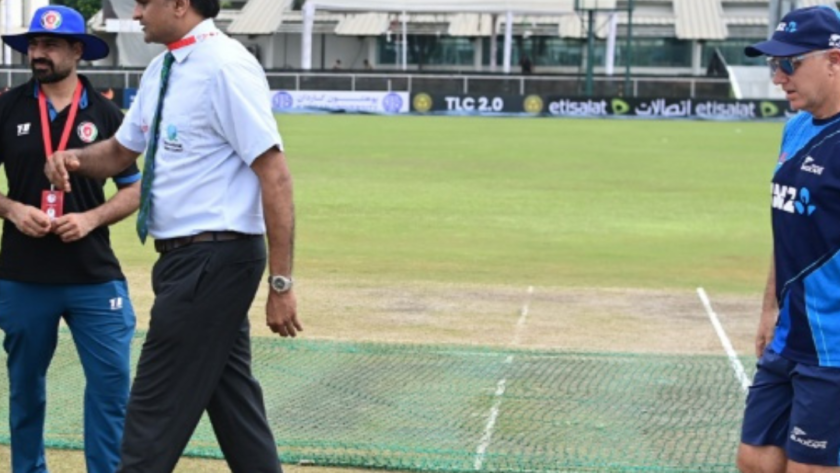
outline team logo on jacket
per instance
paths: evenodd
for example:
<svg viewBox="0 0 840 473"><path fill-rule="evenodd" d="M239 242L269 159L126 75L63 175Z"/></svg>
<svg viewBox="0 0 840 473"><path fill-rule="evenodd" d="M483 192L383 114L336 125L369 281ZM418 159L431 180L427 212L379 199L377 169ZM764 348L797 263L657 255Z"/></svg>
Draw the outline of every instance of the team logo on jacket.
<svg viewBox="0 0 840 473"><path fill-rule="evenodd" d="M95 124L91 122L85 121L80 124L77 128L77 133L79 137L83 142L87 143L91 143L97 139L98 135L98 130Z"/></svg>
<svg viewBox="0 0 840 473"><path fill-rule="evenodd" d="M805 215L810 216L817 210L810 197L810 191L806 188L798 189L792 186L787 186L775 184L773 186L772 208L793 214Z"/></svg>
<svg viewBox="0 0 840 473"><path fill-rule="evenodd" d="M44 13L41 18L40 23L43 28L47 30L56 30L61 26L62 22L62 17L60 13L54 10L49 10Z"/></svg>

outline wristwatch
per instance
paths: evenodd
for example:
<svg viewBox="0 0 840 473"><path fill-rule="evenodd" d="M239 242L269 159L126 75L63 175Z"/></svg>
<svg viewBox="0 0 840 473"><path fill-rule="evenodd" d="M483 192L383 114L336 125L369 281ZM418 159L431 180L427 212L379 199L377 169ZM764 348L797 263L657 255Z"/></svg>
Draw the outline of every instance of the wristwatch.
<svg viewBox="0 0 840 473"><path fill-rule="evenodd" d="M268 280L271 289L276 292L281 294L288 292L292 288L293 284L292 278L280 275L269 275Z"/></svg>

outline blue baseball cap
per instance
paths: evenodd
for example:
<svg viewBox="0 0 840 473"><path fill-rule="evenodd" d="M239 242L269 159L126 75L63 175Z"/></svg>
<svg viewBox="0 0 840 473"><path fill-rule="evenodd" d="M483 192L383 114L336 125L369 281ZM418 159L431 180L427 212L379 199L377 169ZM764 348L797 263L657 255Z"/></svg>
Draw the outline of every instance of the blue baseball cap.
<svg viewBox="0 0 840 473"><path fill-rule="evenodd" d="M100 38L86 33L86 27L84 19L78 11L68 7L57 5L51 5L37 9L33 17L29 29L26 33L15 35L3 35L2 40L13 49L23 54L28 54L29 38L41 35L50 35L74 39L84 44L82 59L90 61L105 58L109 53L109 48L106 42Z"/></svg>
<svg viewBox="0 0 840 473"><path fill-rule="evenodd" d="M791 11L782 18L770 40L757 43L745 48L745 54L750 57L755 57L763 55L781 57L795 56L817 50L823 50L833 48L840 48L840 11L828 6L814 6Z"/></svg>

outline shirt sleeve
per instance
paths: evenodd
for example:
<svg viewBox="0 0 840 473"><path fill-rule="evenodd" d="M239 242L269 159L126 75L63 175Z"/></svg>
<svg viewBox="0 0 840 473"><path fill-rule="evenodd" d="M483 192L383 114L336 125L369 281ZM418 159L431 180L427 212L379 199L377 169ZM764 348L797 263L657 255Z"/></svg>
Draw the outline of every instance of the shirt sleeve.
<svg viewBox="0 0 840 473"><path fill-rule="evenodd" d="M146 137L142 127L142 114L140 105L143 98L142 95L143 88L142 82L134 99L115 136L116 140L123 146L128 149L135 152L140 153L144 152L146 145Z"/></svg>
<svg viewBox="0 0 840 473"><path fill-rule="evenodd" d="M226 139L239 157L250 166L254 160L271 148L276 146L283 151L283 144L277 128L277 123L271 111L270 93L265 75L260 66L254 61L232 61L223 65L216 74L211 89L212 114L210 121L215 131Z"/></svg>
<svg viewBox="0 0 840 473"><path fill-rule="evenodd" d="M126 169L112 178L117 187L120 188L127 186L136 182L140 180L142 176L138 167L135 161Z"/></svg>
<svg viewBox="0 0 840 473"><path fill-rule="evenodd" d="M122 188L140 180L141 175L135 160L130 166L120 173L112 177L114 182L118 188ZM117 106L107 103L109 110L108 127L107 136L102 136L103 139L111 136L118 130L125 118L122 112Z"/></svg>

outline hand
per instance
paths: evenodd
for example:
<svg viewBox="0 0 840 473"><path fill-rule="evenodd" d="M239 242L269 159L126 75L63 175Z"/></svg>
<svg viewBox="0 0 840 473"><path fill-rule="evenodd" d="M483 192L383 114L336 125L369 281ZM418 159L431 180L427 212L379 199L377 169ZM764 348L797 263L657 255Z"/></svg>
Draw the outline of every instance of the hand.
<svg viewBox="0 0 840 473"><path fill-rule="evenodd" d="M270 289L266 308L267 316L267 325L274 333L278 333L282 337L295 337L298 331L303 331L303 328L297 318L296 305L296 299L293 290L280 294Z"/></svg>
<svg viewBox="0 0 840 473"><path fill-rule="evenodd" d="M757 358L761 358L766 348L772 341L775 329L775 314L762 314L755 340L755 351Z"/></svg>
<svg viewBox="0 0 840 473"><path fill-rule="evenodd" d="M77 154L77 150L60 151L55 153L46 160L45 169L45 173L50 182L58 189L68 192L71 192L69 173L78 170L80 166L80 162Z"/></svg>
<svg viewBox="0 0 840 473"><path fill-rule="evenodd" d="M50 231L51 223L49 216L39 208L17 203L9 215L9 219L13 222L17 229L27 236L39 238L44 236Z"/></svg>
<svg viewBox="0 0 840 473"><path fill-rule="evenodd" d="M52 232L59 236L63 242L67 243L79 240L85 237L97 226L92 217L87 213L70 213L55 219L52 226Z"/></svg>

